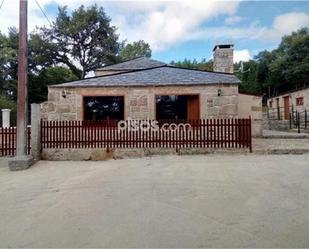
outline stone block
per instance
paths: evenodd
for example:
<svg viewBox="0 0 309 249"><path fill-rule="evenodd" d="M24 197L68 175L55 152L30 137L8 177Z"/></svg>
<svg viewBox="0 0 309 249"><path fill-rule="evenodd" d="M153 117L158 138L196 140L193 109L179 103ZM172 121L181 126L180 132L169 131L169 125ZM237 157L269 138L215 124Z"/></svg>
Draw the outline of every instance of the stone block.
<svg viewBox="0 0 309 249"><path fill-rule="evenodd" d="M53 121L60 120L60 114L58 113L48 113L48 119L49 121Z"/></svg>
<svg viewBox="0 0 309 249"><path fill-rule="evenodd" d="M18 156L11 158L8 162L9 169L12 171L18 171L27 169L33 165L34 161L32 156Z"/></svg>
<svg viewBox="0 0 309 249"><path fill-rule="evenodd" d="M76 107L78 108L82 108L83 99L81 95L76 95Z"/></svg>
<svg viewBox="0 0 309 249"><path fill-rule="evenodd" d="M212 108L208 108L207 116L211 117L216 116L219 114L219 107L210 107Z"/></svg>
<svg viewBox="0 0 309 249"><path fill-rule="evenodd" d="M146 106L142 106L141 108L140 106L140 111L146 113L144 112L148 113L148 107Z"/></svg>
<svg viewBox="0 0 309 249"><path fill-rule="evenodd" d="M61 104L56 107L58 108L56 108L58 113L67 113L71 112L71 106L68 104Z"/></svg>
<svg viewBox="0 0 309 249"><path fill-rule="evenodd" d="M224 105L226 106L221 106L220 109L219 114L222 115L237 115L237 105Z"/></svg>
<svg viewBox="0 0 309 249"><path fill-rule="evenodd" d="M207 99L207 107L213 107L214 105L214 100L212 99Z"/></svg>
<svg viewBox="0 0 309 249"><path fill-rule="evenodd" d="M108 149L110 150L104 149L100 149L102 150L96 150L92 151L90 156L90 160L95 161L103 161L113 159L113 156L114 150Z"/></svg>
<svg viewBox="0 0 309 249"><path fill-rule="evenodd" d="M140 107L138 106L131 106L130 109L131 112L139 112L140 111Z"/></svg>
<svg viewBox="0 0 309 249"><path fill-rule="evenodd" d="M48 102L43 102L41 105L41 109L43 113L47 113L55 111L55 104L52 102L46 101Z"/></svg>
<svg viewBox="0 0 309 249"><path fill-rule="evenodd" d="M146 156L145 155L145 150L143 149L115 149L114 154L114 159L119 159L132 158L137 157L137 158Z"/></svg>
<svg viewBox="0 0 309 249"><path fill-rule="evenodd" d="M148 102L148 97L146 96L140 96L142 97L138 98L138 103L136 103L140 106L147 106Z"/></svg>
<svg viewBox="0 0 309 249"><path fill-rule="evenodd" d="M130 106L137 106L138 104L136 99L131 99L130 102Z"/></svg>
<svg viewBox="0 0 309 249"><path fill-rule="evenodd" d="M57 102L60 101L61 91L57 90L50 90L48 94L48 99L49 101L53 101Z"/></svg>
<svg viewBox="0 0 309 249"><path fill-rule="evenodd" d="M230 104L230 96L218 96L220 97L215 97L213 103L214 106L221 106Z"/></svg>
<svg viewBox="0 0 309 249"><path fill-rule="evenodd" d="M63 120L69 120L73 121L71 120L76 120L76 115L77 117L76 113L62 113L64 114L60 114L60 119Z"/></svg>
<svg viewBox="0 0 309 249"><path fill-rule="evenodd" d="M229 104L237 105L238 103L238 96L236 95L234 96L230 96L229 99Z"/></svg>

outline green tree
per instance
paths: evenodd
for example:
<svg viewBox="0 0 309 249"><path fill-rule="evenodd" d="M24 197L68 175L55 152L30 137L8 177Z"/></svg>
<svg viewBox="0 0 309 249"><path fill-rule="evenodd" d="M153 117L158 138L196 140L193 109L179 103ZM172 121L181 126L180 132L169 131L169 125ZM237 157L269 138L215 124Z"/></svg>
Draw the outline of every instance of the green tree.
<svg viewBox="0 0 309 249"><path fill-rule="evenodd" d="M275 60L276 54L272 51L267 51L265 50L260 52L256 57L255 55L255 60L257 63L257 69L256 82L260 85L262 93L267 93L267 95L271 95L272 85L272 83L270 77L270 67L271 63Z"/></svg>
<svg viewBox="0 0 309 249"><path fill-rule="evenodd" d="M151 57L152 51L149 44L142 40L126 44L126 41L123 42L121 46L119 55L120 59L120 61L124 61L132 59L143 56L147 57Z"/></svg>
<svg viewBox="0 0 309 249"><path fill-rule="evenodd" d="M17 66L18 40L17 29L11 28L8 33L8 35L0 34L0 74L1 94L13 97L14 90L16 90L17 72Z"/></svg>
<svg viewBox="0 0 309 249"><path fill-rule="evenodd" d="M59 11L56 20L50 28L45 27L40 29L40 32L36 36L35 42L41 45L39 50L41 55L47 57L47 60L52 60L56 64L60 63L65 65L79 78L84 78L87 73L106 64L110 64L115 63L117 54L119 51L118 35L116 33L116 28L110 24L111 20L106 14L103 8L96 5L85 8L83 5L76 10L74 10L71 15L69 15L66 7L59 7Z"/></svg>
<svg viewBox="0 0 309 249"><path fill-rule="evenodd" d="M28 89L29 87L29 97L30 103L40 103L47 100L48 86L49 85L51 85L63 83L68 81L77 80L77 76L73 74L71 70L67 68L59 66L55 66L53 67L49 67L44 69L37 75L30 75L29 80Z"/></svg>
<svg viewBox="0 0 309 249"><path fill-rule="evenodd" d="M271 62L270 67L270 79L272 86L280 91L284 91L294 89L305 86L308 82L309 68L309 28L303 28L295 32L294 31L291 35L283 37L278 49L274 50L273 53L275 53L275 59Z"/></svg>
<svg viewBox="0 0 309 249"><path fill-rule="evenodd" d="M241 80L241 84L239 86L240 91L250 93L256 94L257 93L261 93L261 85L257 82L258 64L255 60L249 60L251 61L235 63L234 66L235 71L235 75Z"/></svg>
<svg viewBox="0 0 309 249"><path fill-rule="evenodd" d="M206 71L212 71L213 69L213 61L211 60L206 60L205 58L203 59L199 62L195 59L191 60L186 58L182 61L176 61L178 62L173 61L172 60L170 64L180 67L185 68L201 70Z"/></svg>
<svg viewBox="0 0 309 249"><path fill-rule="evenodd" d="M77 79L77 77L67 68L56 66L52 66L53 62L43 58L43 54L39 53L40 45L37 41L36 36L30 34L28 54L29 52L28 61L28 97L29 103L41 102L47 99L47 84L55 84ZM14 28L10 28L8 34L9 35L0 34L0 77L1 95L10 100L10 99L16 102L17 96L17 71L18 63L17 65L18 42L18 31Z"/></svg>
<svg viewBox="0 0 309 249"><path fill-rule="evenodd" d="M0 109L11 109L12 111L16 111L16 102L12 100L6 96L2 95L0 95Z"/></svg>

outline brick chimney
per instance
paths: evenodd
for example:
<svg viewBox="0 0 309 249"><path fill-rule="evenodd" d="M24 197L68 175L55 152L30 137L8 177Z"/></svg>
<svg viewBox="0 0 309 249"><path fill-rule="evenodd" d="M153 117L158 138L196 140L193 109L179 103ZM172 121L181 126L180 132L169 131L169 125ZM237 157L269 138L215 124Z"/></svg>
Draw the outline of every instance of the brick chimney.
<svg viewBox="0 0 309 249"><path fill-rule="evenodd" d="M213 67L213 71L216 72L230 73L234 73L233 57L234 45L232 44L218 44L217 46L216 44L213 50L213 60L214 58Z"/></svg>

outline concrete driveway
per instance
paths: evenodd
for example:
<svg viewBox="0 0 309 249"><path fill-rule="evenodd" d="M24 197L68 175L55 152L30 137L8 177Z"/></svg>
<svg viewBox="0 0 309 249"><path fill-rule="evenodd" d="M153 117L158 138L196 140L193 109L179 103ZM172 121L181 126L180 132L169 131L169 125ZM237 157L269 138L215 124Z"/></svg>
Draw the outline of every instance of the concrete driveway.
<svg viewBox="0 0 309 249"><path fill-rule="evenodd" d="M309 247L309 155L288 156L260 155L203 155L199 156L171 156L101 162L40 162L29 170L20 172L10 172L5 168L0 168L0 247L151 247L305 247Z"/></svg>

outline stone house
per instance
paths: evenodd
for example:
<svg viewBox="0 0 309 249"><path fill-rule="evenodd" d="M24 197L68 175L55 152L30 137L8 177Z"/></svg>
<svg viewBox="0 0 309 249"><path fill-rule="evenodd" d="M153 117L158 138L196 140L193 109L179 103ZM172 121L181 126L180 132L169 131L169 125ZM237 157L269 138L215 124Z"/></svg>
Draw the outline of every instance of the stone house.
<svg viewBox="0 0 309 249"><path fill-rule="evenodd" d="M273 111L274 109L275 113L278 108L282 114L282 118L287 120L288 118L289 120L289 114L291 110L291 109L295 110L299 112L302 112L306 110L309 110L309 86L303 88L287 92L282 93L268 99L267 102L268 108Z"/></svg>
<svg viewBox="0 0 309 249"><path fill-rule="evenodd" d="M142 57L114 65L106 66L95 71L95 77L49 86L48 91L48 101L42 104L42 117L46 120L102 120L107 119L122 120L130 118L135 119L175 119L228 118L240 116L239 109L239 98L238 85L240 81L233 73L233 44L227 44L214 46L214 72L181 68L151 59Z"/></svg>

